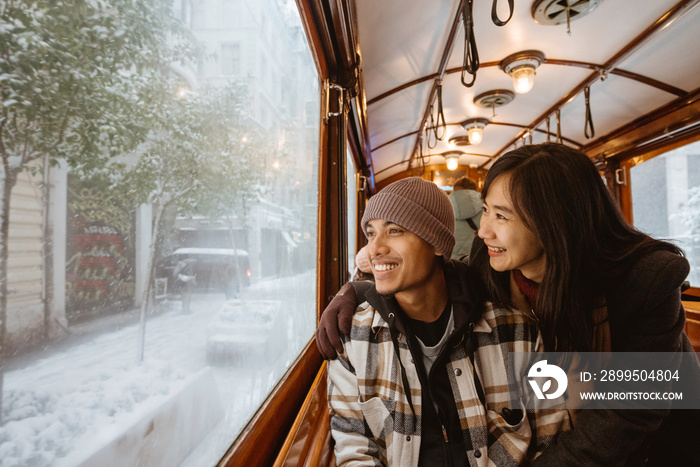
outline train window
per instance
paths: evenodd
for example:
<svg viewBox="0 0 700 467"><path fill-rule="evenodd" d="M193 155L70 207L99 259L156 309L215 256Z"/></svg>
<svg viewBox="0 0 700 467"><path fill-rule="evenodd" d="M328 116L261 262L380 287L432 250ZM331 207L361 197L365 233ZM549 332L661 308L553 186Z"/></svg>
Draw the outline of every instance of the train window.
<svg viewBox="0 0 700 467"><path fill-rule="evenodd" d="M107 0L100 2L10 2L1 9L0 20L3 125L0 131L0 155L9 171L0 175L0 194L7 183L13 190L1 203L0 219L9 219L9 231L0 232L0 249L8 245L8 262L0 260L0 352L0 465L215 465L312 337L316 322L316 277L320 100L319 78L294 1L249 1L244 8L223 7L225 1ZM245 22L223 17L221 12L245 12Z"/></svg>
<svg viewBox="0 0 700 467"><path fill-rule="evenodd" d="M349 150L346 157L347 161L346 175L347 181L347 232L348 244L347 248L348 254L348 266L351 277L355 267L354 261L357 245L356 246L357 233L357 194L356 171L352 156Z"/></svg>
<svg viewBox="0 0 700 467"><path fill-rule="evenodd" d="M691 265L691 272L688 279L693 286L700 286L700 141L670 151L630 168L630 176L634 225L641 230L658 238L670 239L684 250Z"/></svg>

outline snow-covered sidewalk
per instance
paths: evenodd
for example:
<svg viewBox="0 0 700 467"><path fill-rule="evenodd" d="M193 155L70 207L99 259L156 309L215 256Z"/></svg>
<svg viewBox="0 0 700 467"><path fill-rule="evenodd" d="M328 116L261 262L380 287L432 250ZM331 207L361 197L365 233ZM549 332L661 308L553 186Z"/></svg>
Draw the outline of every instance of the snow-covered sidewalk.
<svg viewBox="0 0 700 467"><path fill-rule="evenodd" d="M224 294L194 295L191 314L182 314L180 301L165 302L162 314L148 319L146 327L145 361L141 364L136 363L138 324L131 324L118 329L108 329L68 348L55 353L48 349L45 356L22 366L14 365L5 375L3 408L5 424L0 430L0 466L60 466L74 450L94 446L143 414L151 411L183 386L189 378L207 366L206 347L210 324L225 304ZM226 413L204 443L189 456L183 465L214 465L313 333L314 308L308 293L299 296L300 286L310 284L304 280L308 274L269 281L252 286L241 303L285 296L280 325L284 327L284 341L274 343L280 347L265 358L245 358L233 365L212 368L218 391Z"/></svg>

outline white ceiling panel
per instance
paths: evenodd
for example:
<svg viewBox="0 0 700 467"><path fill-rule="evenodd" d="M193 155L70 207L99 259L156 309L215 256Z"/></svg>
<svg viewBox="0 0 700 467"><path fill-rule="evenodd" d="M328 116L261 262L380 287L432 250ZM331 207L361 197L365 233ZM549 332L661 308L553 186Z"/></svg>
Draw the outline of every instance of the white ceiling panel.
<svg viewBox="0 0 700 467"><path fill-rule="evenodd" d="M413 149L415 138L403 138L374 151L372 155L375 174L379 173L396 164L404 161L408 162L408 154L410 154ZM380 179L385 177L382 173Z"/></svg>
<svg viewBox="0 0 700 467"><path fill-rule="evenodd" d="M485 165L486 157L501 154L534 122L540 130L546 127L542 117L568 96L573 96L561 109L562 133L568 143L577 146L588 144L637 118L673 101L680 95L700 88L700 55L693 49L700 40L700 7L685 8L679 18L641 43L625 60L615 64L617 69L639 74L647 83L611 74L603 81L597 80L591 84L591 100L595 137L587 140L584 135L585 104L579 85L597 74L596 68L624 52L627 46L681 2L674 0L604 0L593 12L571 23L571 36L567 35L565 25L545 26L535 23L531 16L532 1L516 1L514 17L504 27L496 27L490 19L491 1L475 1L474 16L476 41L481 64L474 86L467 88L460 83L463 50L464 32L460 26L442 83L444 115L447 123L446 138L431 149L423 146L425 155L434 155L431 161L444 162L444 151L463 150L459 165ZM356 8L365 95L369 101L388 92L366 107L375 181L380 181L405 170L415 148L416 132L429 105L429 97L448 38L448 32L457 14L459 0L384 0L377 2L358 0ZM509 54L530 49L542 51L547 59L574 62L568 64L544 63L538 68L533 91L516 96L510 104L497 108L495 117L490 109L482 109L472 102L477 95L496 89L512 90L512 81L497 65ZM484 142L478 146L453 147L447 142L451 136L467 133L457 123L477 116L492 121L484 130ZM546 134L535 132L533 142L546 141ZM671 92L654 86L650 79L671 87ZM557 132L553 110L550 131ZM426 78L421 83L408 86L412 81Z"/></svg>
<svg viewBox="0 0 700 467"><path fill-rule="evenodd" d="M656 79L687 91L692 91L699 86L698 77L700 67L697 58L700 54L697 49L697 44L700 44L700 7L695 7L691 12L679 19L662 31L643 49L643 53L635 54L621 64L620 68Z"/></svg>
<svg viewBox="0 0 700 467"><path fill-rule="evenodd" d="M368 106L368 111L367 109L371 148L376 148L402 135L417 130L423 115L432 83L426 82L381 100L375 104Z"/></svg>
<svg viewBox="0 0 700 467"><path fill-rule="evenodd" d="M368 100L403 83L435 72L448 34L445 25L455 14L458 3L453 0L412 1L396 0L360 0L355 3L358 17L359 40L362 56L362 63Z"/></svg>

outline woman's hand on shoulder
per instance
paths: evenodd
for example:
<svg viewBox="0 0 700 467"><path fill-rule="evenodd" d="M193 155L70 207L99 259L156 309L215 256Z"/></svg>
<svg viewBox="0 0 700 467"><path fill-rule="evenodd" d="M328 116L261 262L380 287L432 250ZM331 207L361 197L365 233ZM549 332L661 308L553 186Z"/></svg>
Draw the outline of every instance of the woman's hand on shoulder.
<svg viewBox="0 0 700 467"><path fill-rule="evenodd" d="M342 335L346 335L350 333L353 315L357 304L357 298L353 287L350 283L346 283L339 291L324 310L320 318L316 335L316 343L319 350L324 359L329 360L335 359L338 353L343 351Z"/></svg>

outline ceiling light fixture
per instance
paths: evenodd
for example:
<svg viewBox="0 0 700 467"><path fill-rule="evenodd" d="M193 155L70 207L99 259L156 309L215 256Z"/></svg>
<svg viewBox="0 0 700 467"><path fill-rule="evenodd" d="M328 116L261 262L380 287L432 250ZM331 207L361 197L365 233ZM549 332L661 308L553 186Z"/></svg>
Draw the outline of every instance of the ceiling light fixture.
<svg viewBox="0 0 700 467"><path fill-rule="evenodd" d="M448 170L452 171L456 170L459 166L459 156L463 153L460 151L450 151L443 153L444 158L445 157Z"/></svg>
<svg viewBox="0 0 700 467"><path fill-rule="evenodd" d="M460 123L466 131L471 145L477 145L481 143L483 139L483 131L486 125L490 123L490 121L486 119L482 118L472 118Z"/></svg>
<svg viewBox="0 0 700 467"><path fill-rule="evenodd" d="M496 90L487 91L476 96L473 100L474 104L483 108L490 108L492 111L492 117L496 117L496 108L510 103L515 97L515 95L512 91L503 89L494 89Z"/></svg>
<svg viewBox="0 0 700 467"><path fill-rule="evenodd" d="M500 62L499 68L512 77L514 90L520 94L524 94L530 91L534 85L534 79L536 72L536 68L546 59L542 52L535 50L527 50L511 54Z"/></svg>
<svg viewBox="0 0 700 467"><path fill-rule="evenodd" d="M584 0L572 2L573 1L549 0L535 0L531 7L531 13L534 21L542 25L557 25L567 22L567 31L570 36L570 23L585 16L593 11L603 0Z"/></svg>
<svg viewBox="0 0 700 467"><path fill-rule="evenodd" d="M453 171L457 169L459 165L459 160L458 156L452 156L448 158L447 159L447 166L448 170Z"/></svg>
<svg viewBox="0 0 700 467"><path fill-rule="evenodd" d="M452 146L469 146L470 144L469 139L467 135L456 135L458 136L454 136L449 139L449 144Z"/></svg>

